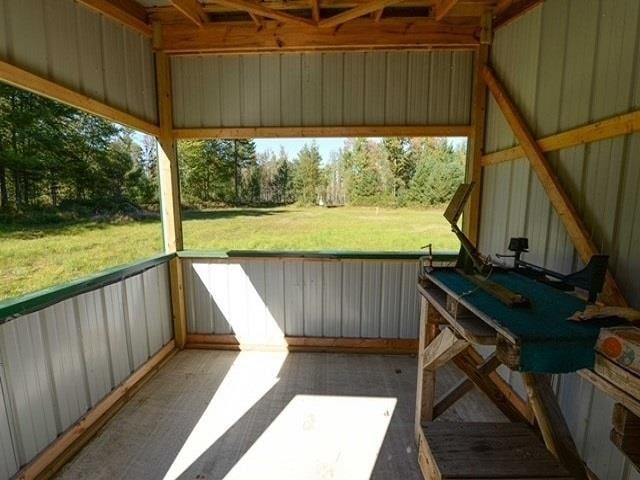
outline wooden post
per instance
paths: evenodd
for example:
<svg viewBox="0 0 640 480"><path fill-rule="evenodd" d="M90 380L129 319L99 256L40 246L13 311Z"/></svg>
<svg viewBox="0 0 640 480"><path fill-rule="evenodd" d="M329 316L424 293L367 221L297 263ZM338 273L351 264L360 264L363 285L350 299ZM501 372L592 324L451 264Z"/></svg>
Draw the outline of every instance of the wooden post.
<svg viewBox="0 0 640 480"><path fill-rule="evenodd" d="M583 262L588 262L592 256L600 252L591 238L588 230L569 196L560 181L519 111L495 73L489 66L485 66L482 73L484 81L491 92L510 126L547 194L551 203L564 225L577 251ZM607 270L602 297L604 302L613 305L627 306L627 304L612 274Z"/></svg>
<svg viewBox="0 0 640 480"><path fill-rule="evenodd" d="M423 422L433 420L433 415L435 388L435 371L430 369L424 369L423 366L426 348L438 334L439 330L437 320L439 315L435 308L431 307L425 298L421 297L420 327L419 336L418 365L417 379L416 400L415 431L416 444L418 445Z"/></svg>
<svg viewBox="0 0 640 480"><path fill-rule="evenodd" d="M176 141L173 134L172 97L170 62L169 57L163 52L158 50L161 40L161 26L157 23L154 27L154 37L156 77L160 133L157 138L158 150L158 168L160 180L161 212L164 247L165 252L174 253L183 250L183 243L178 164ZM177 348L184 348L187 333L185 299L183 283L183 272L180 258L176 256L170 263L170 286L175 342Z"/></svg>
<svg viewBox="0 0 640 480"><path fill-rule="evenodd" d="M483 26L481 36L481 43L476 52L472 123L472 133L470 139L470 144L467 171L468 181L475 182L475 187L471 194L463 220L463 230L472 243L477 247L479 239L482 180L482 160L484 145L487 92L486 86L482 78L482 72L487 63L489 54L489 45L491 38L491 14L485 15L483 17Z"/></svg>

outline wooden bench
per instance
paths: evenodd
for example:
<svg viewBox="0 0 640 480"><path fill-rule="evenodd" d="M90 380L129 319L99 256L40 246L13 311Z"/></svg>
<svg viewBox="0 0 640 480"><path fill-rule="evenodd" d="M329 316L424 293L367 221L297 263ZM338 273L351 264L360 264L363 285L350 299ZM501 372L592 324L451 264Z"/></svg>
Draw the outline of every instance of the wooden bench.
<svg viewBox="0 0 640 480"><path fill-rule="evenodd" d="M419 446L419 465L426 480L489 479L570 479L574 478L561 466L527 424L521 423L429 422L422 428Z"/></svg>

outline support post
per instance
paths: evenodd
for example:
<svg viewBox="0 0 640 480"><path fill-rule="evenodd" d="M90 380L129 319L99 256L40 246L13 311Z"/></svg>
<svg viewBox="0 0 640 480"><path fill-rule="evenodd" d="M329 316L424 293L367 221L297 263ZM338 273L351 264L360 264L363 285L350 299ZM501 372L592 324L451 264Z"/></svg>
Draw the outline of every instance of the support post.
<svg viewBox="0 0 640 480"><path fill-rule="evenodd" d="M416 402L415 433L416 444L419 445L422 423L433 419L434 398L435 390L435 370L427 369L423 368L426 348L438 334L439 330L438 325L439 313L429 303L424 297L421 297L420 327L419 332L418 366L417 377Z"/></svg>
<svg viewBox="0 0 640 480"><path fill-rule="evenodd" d="M156 79L160 133L157 138L158 150L158 168L160 180L161 213L163 233L164 249L166 253L175 253L183 250L183 243L178 164L176 140L173 133L172 98L170 62L169 57L163 52L158 50L161 40L161 26L157 23L154 27L154 36ZM187 330L186 325L186 314L182 264L180 258L176 256L170 262L170 281L171 299L175 341L176 347L181 349L185 346Z"/></svg>
<svg viewBox="0 0 640 480"><path fill-rule="evenodd" d="M480 217L482 186L482 160L484 145L486 111L487 89L482 77L482 72L488 61L489 53L489 45L491 38L491 14L482 16L482 24L481 43L476 51L475 73L473 101L472 128L468 153L468 159L467 174L468 180L476 184L471 194L463 220L463 230L473 244L478 247L480 224Z"/></svg>

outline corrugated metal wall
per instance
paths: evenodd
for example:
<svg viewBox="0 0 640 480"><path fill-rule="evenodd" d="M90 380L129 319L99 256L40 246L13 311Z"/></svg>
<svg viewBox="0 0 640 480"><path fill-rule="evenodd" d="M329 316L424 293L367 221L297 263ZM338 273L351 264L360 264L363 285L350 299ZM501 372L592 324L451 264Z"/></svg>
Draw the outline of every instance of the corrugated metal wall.
<svg viewBox="0 0 640 480"><path fill-rule="evenodd" d="M0 325L0 479L7 479L70 426L143 363L173 338L167 265L163 264L121 281L58 303L37 312L26 315Z"/></svg>
<svg viewBox="0 0 640 480"><path fill-rule="evenodd" d="M216 55L184 57L173 57L172 64L174 110L174 125L180 128L219 127L341 126L346 125L433 125L440 124L467 125L470 121L470 102L472 86L473 56L472 52L417 52L395 51L359 53L350 52L262 54L250 55Z"/></svg>
<svg viewBox="0 0 640 480"><path fill-rule="evenodd" d="M352 260L287 258L203 259L184 260L188 329L188 333L217 334L234 333L246 341L260 343L275 342L284 335L291 336L385 338L417 338L419 310L416 282L419 268L418 260Z"/></svg>
<svg viewBox="0 0 640 480"><path fill-rule="evenodd" d="M492 64L538 137L551 134L614 115L640 108L640 2L633 0L556 0L547 2L496 33L492 51ZM549 153L548 157L584 218L598 246L611 256L610 264L628 300L636 307L640 306L640 197L640 133ZM529 236L531 253L526 256L531 261L567 272L579 266L574 249L561 222L549 202L541 184L525 159L485 168L481 228L481 251L491 254L504 251L511 236ZM558 393L579 447L593 469L603 479L639 479L639 475L608 440L612 401L574 374L557 379ZM515 145L515 139L495 102L490 98L487 116L486 152L491 152Z"/></svg>
<svg viewBox="0 0 640 480"><path fill-rule="evenodd" d="M0 0L0 59L63 85L71 89L153 123L157 122L154 63L151 41L130 29L112 21L70 0Z"/></svg>

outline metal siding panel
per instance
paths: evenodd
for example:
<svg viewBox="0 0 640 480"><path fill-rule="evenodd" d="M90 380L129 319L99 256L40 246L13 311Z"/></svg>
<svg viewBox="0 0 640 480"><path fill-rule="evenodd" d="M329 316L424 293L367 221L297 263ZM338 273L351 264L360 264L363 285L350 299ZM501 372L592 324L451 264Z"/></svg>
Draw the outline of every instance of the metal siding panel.
<svg viewBox="0 0 640 480"><path fill-rule="evenodd" d="M389 125L402 125L406 124L407 111L408 67L407 61L409 53L401 51L386 52L387 70L386 88L385 99L385 123Z"/></svg>
<svg viewBox="0 0 640 480"><path fill-rule="evenodd" d="M322 119L323 125L338 125L342 124L344 83L343 72L343 62L344 54L331 52L322 54Z"/></svg>
<svg viewBox="0 0 640 480"><path fill-rule="evenodd" d="M341 337L342 313L342 261L324 261L322 265L323 267L322 301L323 319L323 326L322 335L329 337Z"/></svg>
<svg viewBox="0 0 640 480"><path fill-rule="evenodd" d="M429 94L429 82L430 60L431 56L429 52L408 52L408 59L407 112L407 125L419 125L427 123L427 118Z"/></svg>
<svg viewBox="0 0 640 480"><path fill-rule="evenodd" d="M305 336L321 336L323 331L323 294L322 290L323 284L323 271L321 261L309 260L303 261L304 289L304 326L303 330Z"/></svg>
<svg viewBox="0 0 640 480"><path fill-rule="evenodd" d="M9 60L33 73L46 76L48 67L47 56L47 46L44 11L44 6L42 0L22 0L24 1L6 3L9 45Z"/></svg>
<svg viewBox="0 0 640 480"><path fill-rule="evenodd" d="M402 262L402 272L401 313L399 329L399 338L415 339L418 335L418 331L419 301L416 286L419 270L418 262Z"/></svg>
<svg viewBox="0 0 640 480"><path fill-rule="evenodd" d="M248 335L250 338L259 342L264 341L267 333L267 323L266 292L265 261L262 259L251 259L246 262L243 268L245 275L245 280L246 284L245 289L247 295L244 300L247 307L247 311L246 315Z"/></svg>
<svg viewBox="0 0 640 480"><path fill-rule="evenodd" d="M302 124L305 126L317 126L322 125L322 111L323 95L321 77L322 79L322 55L318 53L306 53L302 55Z"/></svg>
<svg viewBox="0 0 640 480"><path fill-rule="evenodd" d="M281 78L281 126L298 126L302 124L302 83L301 54L285 54L281 56L281 70L280 74Z"/></svg>
<svg viewBox="0 0 640 480"><path fill-rule="evenodd" d="M365 113L365 124L370 125L383 125L385 117L385 101L386 61L386 54L383 52L365 52L365 85L364 89Z"/></svg>
<svg viewBox="0 0 640 480"><path fill-rule="evenodd" d="M81 85L82 91L90 96L99 100L104 100L104 96L105 88L104 83L102 38L100 18L92 12L86 9L78 9L77 14L77 39L83 39L78 44L78 59L80 72L80 76L79 80Z"/></svg>
<svg viewBox="0 0 640 480"><path fill-rule="evenodd" d="M214 321L214 333L223 334L227 334L232 333L230 304L231 300L230 295L231 295L228 278L229 274L229 267L222 261L214 261L209 264L211 286L209 291L210 297L214 302L214 310L215 314Z"/></svg>
<svg viewBox="0 0 640 480"><path fill-rule="evenodd" d="M203 83L205 87L202 93L202 102L203 126L211 126L216 127L222 125L221 102L221 65L221 61L220 57L214 56L208 56L202 58L203 66Z"/></svg>
<svg viewBox="0 0 640 480"><path fill-rule="evenodd" d="M81 342L81 338L73 306L73 300L69 299L46 309L41 312L49 355L48 360L52 375L52 382L56 393L58 416L60 421L59 430L66 430L82 415L86 412L91 405L87 393L84 357Z"/></svg>
<svg viewBox="0 0 640 480"><path fill-rule="evenodd" d="M304 310L303 265L301 260L284 260L284 278L285 310L285 335L292 336L300 336L304 334L303 324L304 314Z"/></svg>
<svg viewBox="0 0 640 480"><path fill-rule="evenodd" d="M362 303L362 261L350 260L345 260L343 263L342 304L342 337L359 337L360 333L360 326Z"/></svg>
<svg viewBox="0 0 640 480"><path fill-rule="evenodd" d="M260 55L260 97L261 119L261 125L266 126L279 126L281 123L281 95L280 54L270 54L268 55Z"/></svg>
<svg viewBox="0 0 640 480"><path fill-rule="evenodd" d="M452 52L433 52L431 56L429 86L430 84L430 92L428 106L428 118L427 120L429 124L447 124L449 117L449 99L452 94L451 89L451 64Z"/></svg>
<svg viewBox="0 0 640 480"><path fill-rule="evenodd" d="M201 107L203 103L201 97L204 87L202 76L202 57L193 57L183 64L181 83L183 85L189 85L188 89L182 93L182 101L183 111L181 115L181 123L186 127L198 127L203 126Z"/></svg>
<svg viewBox="0 0 640 480"><path fill-rule="evenodd" d="M167 264L156 267L159 273L159 300L160 309L159 314L162 327L162 337L163 345L165 345L174 337L171 304L171 296L169 272L169 265Z"/></svg>
<svg viewBox="0 0 640 480"><path fill-rule="evenodd" d="M105 304L106 320L106 330L108 341L113 374L114 386L123 382L133 370L128 353L126 323L123 298L122 282L110 285L103 288L103 292Z"/></svg>
<svg viewBox="0 0 640 480"><path fill-rule="evenodd" d="M215 332L214 323L213 303L209 291L211 283L211 264L205 261L194 261L191 265L190 284L191 292L189 292L190 306L190 312L188 330L192 333L201 333L203 334Z"/></svg>
<svg viewBox="0 0 640 480"><path fill-rule="evenodd" d="M5 21L0 21L0 58L7 59L9 56L9 48L10 44L9 35L9 29L7 24L6 19L9 18L8 8L5 0L0 0L0 19L5 19Z"/></svg>
<svg viewBox="0 0 640 480"><path fill-rule="evenodd" d="M9 406L5 399L6 391L5 393L6 385L2 364L0 364L0 478L5 479L9 479L17 472L19 465L16 455L11 434L10 419L12 415L9 410ZM1 4L0 6L0 14L1 12Z"/></svg>
<svg viewBox="0 0 640 480"><path fill-rule="evenodd" d="M260 55L246 55L241 57L242 73L241 110L241 121L243 126L261 125L261 84L262 80L260 60Z"/></svg>
<svg viewBox="0 0 640 480"><path fill-rule="evenodd" d="M124 43L124 56L123 61L124 67L124 81L126 85L126 102L128 111L140 117L144 117L145 112L144 99L145 93L143 73L143 50L144 40L130 29L125 28L123 31Z"/></svg>
<svg viewBox="0 0 640 480"><path fill-rule="evenodd" d="M382 283L380 292L381 300L381 319L380 336L383 338L398 338L401 313L401 295L402 287L401 283L402 275L402 263L393 261L383 261L382 268Z"/></svg>
<svg viewBox="0 0 640 480"><path fill-rule="evenodd" d="M365 107L364 96L364 81L365 77L364 66L365 53L345 53L344 60L344 91L343 96L344 100L343 107L343 120L345 125L364 125L364 111Z"/></svg>
<svg viewBox="0 0 640 480"><path fill-rule="evenodd" d="M101 291L93 291L74 298L78 311L78 317L82 341L83 353L86 368L91 405L96 405L111 389L112 385L110 369L110 360L105 327L104 310Z"/></svg>
<svg viewBox="0 0 640 480"><path fill-rule="evenodd" d="M143 273L144 291L144 296L146 319L148 341L151 355L157 352L163 345L162 322L160 311L161 304L160 301L161 292L159 286L159 274L158 269L154 268L148 270Z"/></svg>
<svg viewBox="0 0 640 480"><path fill-rule="evenodd" d="M362 271L361 325L360 330L360 336L364 338L376 338L380 337L381 323L382 261L378 260L363 262Z"/></svg>
<svg viewBox="0 0 640 480"><path fill-rule="evenodd" d="M474 66L472 52L453 52L452 56L451 73L452 71L451 83L452 87L449 100L449 114L448 123L453 124L471 124L471 108Z"/></svg>
<svg viewBox="0 0 640 480"><path fill-rule="evenodd" d="M122 110L126 110L126 83L124 80L124 40L122 28L102 17L102 45L103 49L102 53L104 61L105 91L105 100L110 104Z"/></svg>
<svg viewBox="0 0 640 480"><path fill-rule="evenodd" d="M141 275L138 275L125 280L127 315L128 327L130 334L131 352L134 369L139 368L149 357L149 350L147 334L143 284Z"/></svg>
<svg viewBox="0 0 640 480"><path fill-rule="evenodd" d="M170 57L171 73L172 102L173 116L173 122L175 127L185 127L185 113L184 96L185 92L189 91L187 86L183 84L184 71L185 67L185 62L190 62L195 60L191 57Z"/></svg>
<svg viewBox="0 0 640 480"><path fill-rule="evenodd" d="M245 269L246 260L235 260L230 263L228 273L229 311L228 318L233 330L234 334L240 337L249 337L249 328L247 316L247 307L248 294Z"/></svg>
<svg viewBox="0 0 640 480"><path fill-rule="evenodd" d="M239 56L220 56L221 83L221 126L238 126L240 122L241 103L240 98L241 81L240 60Z"/></svg>
<svg viewBox="0 0 640 480"><path fill-rule="evenodd" d="M285 301L284 278L284 262L280 259L265 259L266 304L267 310L267 337L273 339L284 337L285 327Z"/></svg>
<svg viewBox="0 0 640 480"><path fill-rule="evenodd" d="M82 41L78 42L77 32L76 5L65 0L50 0L43 4L45 19L45 31L48 54L48 74L62 84L79 90L78 80L79 76L78 46Z"/></svg>

